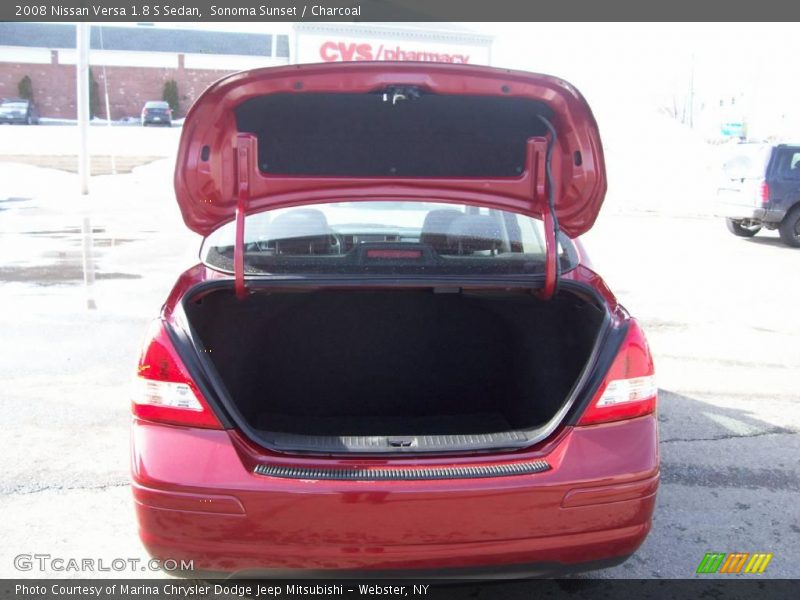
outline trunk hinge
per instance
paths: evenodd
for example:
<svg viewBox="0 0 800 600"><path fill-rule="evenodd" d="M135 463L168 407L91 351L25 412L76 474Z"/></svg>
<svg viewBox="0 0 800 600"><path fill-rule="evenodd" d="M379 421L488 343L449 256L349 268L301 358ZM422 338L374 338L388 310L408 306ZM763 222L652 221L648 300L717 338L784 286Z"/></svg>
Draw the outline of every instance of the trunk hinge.
<svg viewBox="0 0 800 600"><path fill-rule="evenodd" d="M247 291L244 274L244 238L245 220L247 205L249 199L251 162L255 144L255 138L250 134L238 134L236 140L236 188L237 204L235 216L234 275L234 284L236 296L241 299L247 297Z"/></svg>
<svg viewBox="0 0 800 600"><path fill-rule="evenodd" d="M546 251L545 262L545 283L538 296L547 301L557 294L560 275L560 262L558 256L558 239L560 230L555 208L557 187L552 170L552 156L557 137L555 129L546 117L538 116L550 133L549 139L539 138L533 141L531 151L532 169L532 179L535 187L533 191L534 201L538 204L545 204L542 211L543 219Z"/></svg>

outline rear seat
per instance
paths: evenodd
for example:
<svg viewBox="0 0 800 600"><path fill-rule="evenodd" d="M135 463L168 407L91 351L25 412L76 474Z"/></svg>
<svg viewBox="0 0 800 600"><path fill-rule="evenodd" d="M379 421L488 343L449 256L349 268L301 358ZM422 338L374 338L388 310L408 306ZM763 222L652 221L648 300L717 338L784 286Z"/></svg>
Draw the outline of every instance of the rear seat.
<svg viewBox="0 0 800 600"><path fill-rule="evenodd" d="M439 209L429 211L426 216L422 228L419 242L431 246L438 254L451 254L452 252L448 242L448 235L450 228L455 221L464 216L463 212L453 209Z"/></svg>
<svg viewBox="0 0 800 600"><path fill-rule="evenodd" d="M332 233L324 213L316 209L305 208L292 210L277 216L267 227L267 237L274 245L276 254L299 255L314 255L330 253L332 240L331 235Z"/></svg>
<svg viewBox="0 0 800 600"><path fill-rule="evenodd" d="M448 245L452 254L467 255L483 251L489 251L493 255L501 250L503 241L502 230L500 224L495 218L485 215L464 215L453 222L448 232Z"/></svg>

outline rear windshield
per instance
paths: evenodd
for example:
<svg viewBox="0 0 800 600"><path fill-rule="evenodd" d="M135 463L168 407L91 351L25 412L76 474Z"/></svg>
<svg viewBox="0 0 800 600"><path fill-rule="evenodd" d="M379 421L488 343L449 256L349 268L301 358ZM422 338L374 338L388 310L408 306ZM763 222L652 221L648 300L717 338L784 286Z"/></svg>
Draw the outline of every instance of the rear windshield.
<svg viewBox="0 0 800 600"><path fill-rule="evenodd" d="M150 108L165 109L169 108L169 104L167 102L157 101L153 101L151 102L147 102L145 105L146 108Z"/></svg>
<svg viewBox="0 0 800 600"><path fill-rule="evenodd" d="M727 178L733 179L764 178L766 171L767 163L769 159L771 147L767 145L750 144L737 146L727 154L723 161L722 171Z"/></svg>
<svg viewBox="0 0 800 600"><path fill-rule="evenodd" d="M545 255L543 222L520 214L473 206L419 202L358 201L308 205L297 208L283 208L251 215L245 219L245 272L249 274L335 274L494 275L543 274ZM207 266L232 273L235 224L231 222L221 227L205 239L200 257ZM568 237L562 235L559 254L563 271L577 265L576 252Z"/></svg>
<svg viewBox="0 0 800 600"><path fill-rule="evenodd" d="M4 108L8 108L27 109L28 103L24 101L5 101L7 102L2 102L1 106Z"/></svg>

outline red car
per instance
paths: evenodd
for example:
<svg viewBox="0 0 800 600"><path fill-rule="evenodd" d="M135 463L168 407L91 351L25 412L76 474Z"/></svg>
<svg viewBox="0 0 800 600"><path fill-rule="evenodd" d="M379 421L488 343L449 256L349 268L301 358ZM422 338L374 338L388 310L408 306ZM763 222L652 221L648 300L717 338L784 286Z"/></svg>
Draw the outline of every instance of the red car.
<svg viewBox="0 0 800 600"><path fill-rule="evenodd" d="M604 159L596 121L577 89L555 77L481 67L404 63L355 63L282 67L238 73L213 84L190 109L183 129L173 183L186 226L205 237L199 264L181 275L149 332L139 360L132 429L132 475L141 539L152 556L192 561L195 569L232 572L450 576L551 574L620 564L636 550L650 531L659 474L655 373L644 334L588 262L578 237L593 226L606 190Z"/></svg>

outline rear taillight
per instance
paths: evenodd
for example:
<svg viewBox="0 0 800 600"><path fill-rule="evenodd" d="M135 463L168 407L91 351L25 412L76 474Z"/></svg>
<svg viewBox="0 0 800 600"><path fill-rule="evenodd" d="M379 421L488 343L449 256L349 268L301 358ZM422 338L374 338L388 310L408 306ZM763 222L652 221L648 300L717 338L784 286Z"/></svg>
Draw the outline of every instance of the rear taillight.
<svg viewBox="0 0 800 600"><path fill-rule="evenodd" d="M145 420L195 427L222 429L222 425L212 411L192 379L169 338L161 320L155 320L150 326L144 343L132 392L132 410L134 415Z"/></svg>
<svg viewBox="0 0 800 600"><path fill-rule="evenodd" d="M631 318L626 337L610 369L592 401L579 421L578 425L587 425L628 419L655 412L656 407L657 391L654 375L654 368L651 354L643 332L635 320Z"/></svg>
<svg viewBox="0 0 800 600"><path fill-rule="evenodd" d="M767 182L763 181L760 187L760 196L762 205L766 206L769 202L769 186Z"/></svg>

